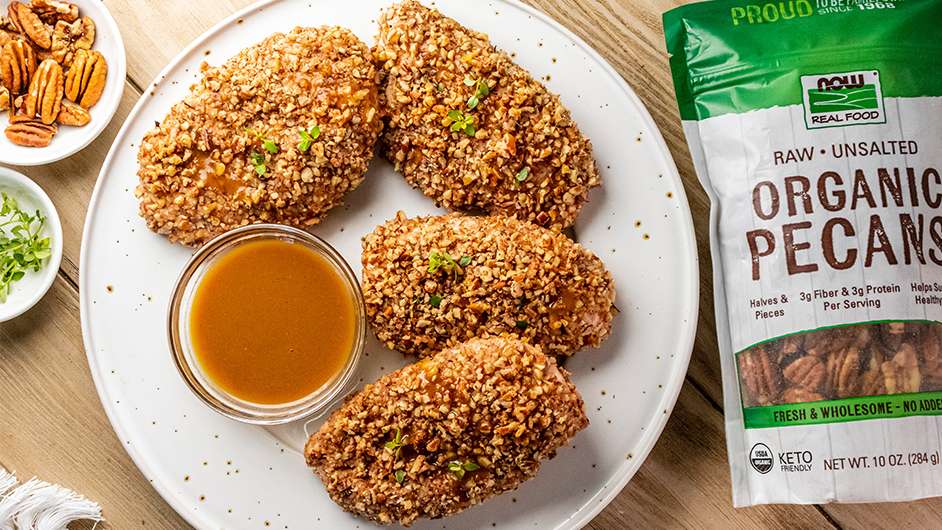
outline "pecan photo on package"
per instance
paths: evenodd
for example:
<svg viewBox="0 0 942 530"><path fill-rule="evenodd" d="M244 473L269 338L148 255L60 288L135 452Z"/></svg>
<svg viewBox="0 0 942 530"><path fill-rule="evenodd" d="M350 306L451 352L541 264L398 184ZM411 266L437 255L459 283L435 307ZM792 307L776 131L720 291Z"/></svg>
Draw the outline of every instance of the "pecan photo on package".
<svg viewBox="0 0 942 530"><path fill-rule="evenodd" d="M836 399L942 390L942 324L925 322L890 322L857 325L820 330L781 338L755 346L739 354L738 365L744 407L750 407L811 402Z"/></svg>

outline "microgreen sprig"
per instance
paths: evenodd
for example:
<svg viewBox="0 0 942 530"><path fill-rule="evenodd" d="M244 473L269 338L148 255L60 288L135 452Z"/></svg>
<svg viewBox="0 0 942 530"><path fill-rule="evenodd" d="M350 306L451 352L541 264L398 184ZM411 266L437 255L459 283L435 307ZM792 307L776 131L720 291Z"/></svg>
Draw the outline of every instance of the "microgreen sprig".
<svg viewBox="0 0 942 530"><path fill-rule="evenodd" d="M453 132L463 132L468 136L474 137L476 133L476 128L474 122L474 118L471 114L466 114L460 110L452 110L447 114L450 125L450 130Z"/></svg>
<svg viewBox="0 0 942 530"><path fill-rule="evenodd" d="M258 175L262 176L267 173L266 159L265 155L256 151L252 151L250 155L250 161Z"/></svg>
<svg viewBox="0 0 942 530"><path fill-rule="evenodd" d="M462 268L469 266L472 260L470 256L463 256L457 261L449 254L445 252L432 251L429 256L429 263L428 272L433 274L441 270L457 275L463 273Z"/></svg>
<svg viewBox="0 0 942 530"><path fill-rule="evenodd" d="M38 210L32 215L20 209L16 200L2 192L2 203L0 203L0 303L5 302L10 292L12 284L22 279L29 270L37 272L42 269L44 262L51 254L51 241L49 237L40 237L46 218Z"/></svg>
<svg viewBox="0 0 942 530"><path fill-rule="evenodd" d="M525 167L517 173L515 177L517 181L521 183L525 181L529 178L530 174L530 167Z"/></svg>
<svg viewBox="0 0 942 530"><path fill-rule="evenodd" d="M308 130L300 130L299 135L301 139L298 145L298 150L303 153L306 153L311 147L314 141L318 139L321 133L320 126L315 125Z"/></svg>
<svg viewBox="0 0 942 530"><path fill-rule="evenodd" d="M466 106L471 110L475 110L482 100L490 94L490 88L485 80L475 80L467 77L464 82L466 86L472 87L476 87L475 92L469 99Z"/></svg>
<svg viewBox="0 0 942 530"><path fill-rule="evenodd" d="M245 128L246 131L254 136L256 140L260 141L264 150L273 155L279 153L279 148L277 144L271 139L265 137L253 129L249 128Z"/></svg>
<svg viewBox="0 0 942 530"><path fill-rule="evenodd" d="M401 430L397 427L396 433L393 439L387 442L384 446L387 450L393 452L395 458L398 459L399 454L403 446L408 445L408 435L402 437Z"/></svg>
<svg viewBox="0 0 942 530"><path fill-rule="evenodd" d="M459 461L452 461L448 463L448 470L456 476L459 480L464 478L466 472L472 472L479 469L479 465L471 461L467 461L463 462Z"/></svg>
<svg viewBox="0 0 942 530"><path fill-rule="evenodd" d="M443 300L443 297L440 295L434 294L429 297L429 303L432 307L436 308L440 307Z"/></svg>
<svg viewBox="0 0 942 530"><path fill-rule="evenodd" d="M402 470L396 470L394 473L394 479L395 479L397 483L402 484L404 481L406 477L406 472Z"/></svg>

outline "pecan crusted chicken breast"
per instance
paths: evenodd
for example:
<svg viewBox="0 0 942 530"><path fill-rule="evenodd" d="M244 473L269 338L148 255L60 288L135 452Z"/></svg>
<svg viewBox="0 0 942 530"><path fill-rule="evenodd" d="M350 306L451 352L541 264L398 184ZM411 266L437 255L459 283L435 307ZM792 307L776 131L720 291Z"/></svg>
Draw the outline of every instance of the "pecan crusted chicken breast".
<svg viewBox="0 0 942 530"><path fill-rule="evenodd" d="M550 458L579 431L588 425L583 403L567 372L535 347L509 337L475 339L395 372L364 388L330 417L320 430L311 437L305 449L306 461L323 481L333 501L352 513L382 524L398 523L408 525L420 517L435 518L452 515L501 493L513 489L536 474L542 461Z"/></svg>
<svg viewBox="0 0 942 530"><path fill-rule="evenodd" d="M380 16L380 29L374 53L383 78L382 106L387 129L382 138L382 151L409 182L445 208L513 216L556 230L572 225L587 199L589 190L601 184L590 141L584 137L559 99L489 42L487 35L465 28L457 22L410 0L391 7Z"/></svg>
<svg viewBox="0 0 942 530"><path fill-rule="evenodd" d="M241 52L219 67L203 66L203 78L143 140L138 154L140 212L150 228L176 242L196 246L229 229L260 222L274 222L303 227L313 225L362 182L382 127L378 111L378 74L367 47L349 30L335 27L297 28L286 34L278 33Z"/></svg>
<svg viewBox="0 0 942 530"><path fill-rule="evenodd" d="M587 346L598 346L609 333L616 310L614 306L615 291L612 277L598 257L563 235L520 220L500 216L478 217L455 215L409 219L402 213L363 238L363 287L368 317L378 338L389 347L410 355L427 356L481 334L513 333L542 348L548 354L571 355Z"/></svg>

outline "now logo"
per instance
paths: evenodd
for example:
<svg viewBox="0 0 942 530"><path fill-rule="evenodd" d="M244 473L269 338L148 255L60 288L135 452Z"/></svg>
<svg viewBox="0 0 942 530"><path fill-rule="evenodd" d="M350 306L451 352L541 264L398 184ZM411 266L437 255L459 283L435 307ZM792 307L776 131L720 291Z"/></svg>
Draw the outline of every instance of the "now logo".
<svg viewBox="0 0 942 530"><path fill-rule="evenodd" d="M802 76L801 79L806 126L810 129L881 123L886 122L882 89L879 72L874 70Z"/></svg>

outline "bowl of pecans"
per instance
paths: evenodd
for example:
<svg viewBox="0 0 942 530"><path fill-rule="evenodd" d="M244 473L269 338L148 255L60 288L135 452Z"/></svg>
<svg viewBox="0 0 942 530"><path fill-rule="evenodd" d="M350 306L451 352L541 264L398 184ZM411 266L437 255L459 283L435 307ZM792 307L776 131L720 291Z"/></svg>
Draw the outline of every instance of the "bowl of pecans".
<svg viewBox="0 0 942 530"><path fill-rule="evenodd" d="M113 117L123 93L126 73L126 60L123 42L116 23L102 2L94 0L28 0L0 1L3 14L0 18L0 125L5 133L0 138L0 163L28 166L50 163L74 154L85 147L101 133Z"/></svg>

